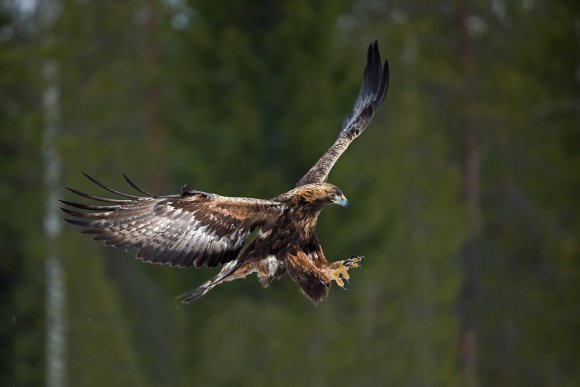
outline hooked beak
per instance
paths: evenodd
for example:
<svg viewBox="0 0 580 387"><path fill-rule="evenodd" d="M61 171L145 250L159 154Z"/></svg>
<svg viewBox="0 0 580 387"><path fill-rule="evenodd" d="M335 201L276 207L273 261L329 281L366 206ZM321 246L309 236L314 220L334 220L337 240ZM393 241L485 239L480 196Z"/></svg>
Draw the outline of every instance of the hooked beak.
<svg viewBox="0 0 580 387"><path fill-rule="evenodd" d="M348 201L344 195L335 195L335 196L332 202L335 204L337 204L345 208L346 208L349 206L349 202Z"/></svg>

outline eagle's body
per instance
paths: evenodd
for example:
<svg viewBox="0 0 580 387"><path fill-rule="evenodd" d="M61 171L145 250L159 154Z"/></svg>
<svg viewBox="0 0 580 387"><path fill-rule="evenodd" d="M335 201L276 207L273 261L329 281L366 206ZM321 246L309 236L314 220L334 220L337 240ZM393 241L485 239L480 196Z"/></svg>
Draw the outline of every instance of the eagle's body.
<svg viewBox="0 0 580 387"><path fill-rule="evenodd" d="M330 169L352 141L365 129L386 94L388 83L388 69L386 61L383 71L376 42L369 47L368 60L364 73L363 84L352 115L348 117L338 138L332 146L297 184L297 187L270 200L229 197L193 190L184 185L179 195L157 196L144 191L125 176L127 183L146 196L132 196L106 187L89 176L93 182L124 199L115 199L93 196L69 188L73 193L108 205L91 205L62 201L66 205L88 211L84 212L63 208L65 214L86 220L66 220L71 223L83 227L83 233L92 234L94 240L102 240L105 244L126 249L138 248L137 258L147 262L182 267L224 265L219 274L196 289L183 295L182 303L186 304L202 296L218 284L255 273L264 287L279 279L287 272L311 301L317 304L326 298L332 280L342 287L349 280L348 269L357 267L362 257L352 257L346 260L328 263L315 232L318 217L324 206L332 203L347 207L348 201L337 187L326 182Z"/></svg>

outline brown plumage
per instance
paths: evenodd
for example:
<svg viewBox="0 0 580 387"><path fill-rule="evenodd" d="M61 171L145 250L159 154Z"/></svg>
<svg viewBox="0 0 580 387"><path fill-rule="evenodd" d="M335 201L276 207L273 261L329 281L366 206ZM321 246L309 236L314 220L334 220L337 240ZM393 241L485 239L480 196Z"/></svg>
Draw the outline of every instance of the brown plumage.
<svg viewBox="0 0 580 387"><path fill-rule="evenodd" d="M96 205L62 201L68 207L62 209L67 215L76 219L65 219L70 223L81 227L83 232L110 246L138 250L137 258L147 262L182 267L224 265L219 274L196 289L181 296L185 305L202 296L220 283L237 279L255 272L264 288L287 272L311 301L317 304L326 298L332 281L343 287L349 280L348 269L357 267L363 257L356 257L331 263L327 261L315 233L317 219L324 206L331 203L347 206L348 202L339 188L326 182L332 167L351 142L363 132L386 95L389 75L387 61L382 68L377 42L369 46L362 86L352 113L344 122L341 132L333 145L298 182L296 188L269 200L225 196L193 190L183 185L180 194L163 196L153 195L141 189L125 175L126 182L145 196L134 196L111 189L85 174L93 183L122 198L109 198L94 196L69 188L75 194L104 204Z"/></svg>

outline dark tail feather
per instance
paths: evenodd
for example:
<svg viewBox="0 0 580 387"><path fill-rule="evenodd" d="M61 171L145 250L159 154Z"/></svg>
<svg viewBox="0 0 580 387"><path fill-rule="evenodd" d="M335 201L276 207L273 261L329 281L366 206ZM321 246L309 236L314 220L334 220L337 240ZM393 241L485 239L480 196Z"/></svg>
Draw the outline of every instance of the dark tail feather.
<svg viewBox="0 0 580 387"><path fill-rule="evenodd" d="M193 290L180 295L176 299L183 299L178 307L182 307L200 298L206 294L216 286L223 282L232 280L238 277L231 275L241 266L237 260L234 260L225 265L220 272L220 273L197 288Z"/></svg>
<svg viewBox="0 0 580 387"><path fill-rule="evenodd" d="M217 284L211 284L211 280L193 290L177 296L176 299L182 299L178 307L181 308L189 304L203 296L213 288Z"/></svg>

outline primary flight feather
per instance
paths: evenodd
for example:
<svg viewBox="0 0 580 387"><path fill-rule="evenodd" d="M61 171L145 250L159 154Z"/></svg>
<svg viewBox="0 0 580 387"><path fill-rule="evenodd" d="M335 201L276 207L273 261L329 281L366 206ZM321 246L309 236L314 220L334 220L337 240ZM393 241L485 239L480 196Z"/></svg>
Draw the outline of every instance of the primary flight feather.
<svg viewBox="0 0 580 387"><path fill-rule="evenodd" d="M195 190L183 186L180 194L160 196L146 192L125 176L127 183L144 196L134 196L109 188L85 174L91 181L121 198L99 197L68 188L71 192L101 204L85 204L62 200L67 207L62 209L70 218L64 220L82 228L82 232L88 234L110 246L138 250L137 258L143 261L180 267L224 265L217 275L197 288L181 296L183 304L187 304L204 295L217 285L255 273L264 287L279 279L287 272L311 301L316 305L326 298L332 281L342 288L349 282L348 270L359 266L362 256L356 256L340 261L328 262L315 233L316 220L324 206L332 203L347 207L348 202L339 188L327 182L329 172L350 143L363 132L384 99L388 89L389 73L387 60L382 64L376 40L369 47L360 91L351 115L346 118L336 141L299 181L294 189L268 200L238 197L227 197Z"/></svg>

